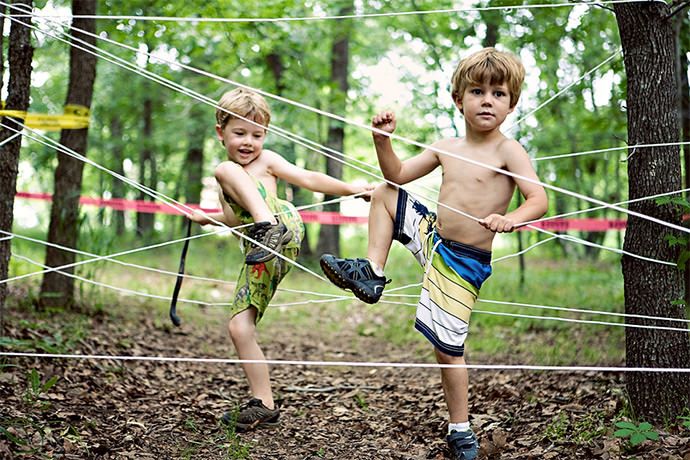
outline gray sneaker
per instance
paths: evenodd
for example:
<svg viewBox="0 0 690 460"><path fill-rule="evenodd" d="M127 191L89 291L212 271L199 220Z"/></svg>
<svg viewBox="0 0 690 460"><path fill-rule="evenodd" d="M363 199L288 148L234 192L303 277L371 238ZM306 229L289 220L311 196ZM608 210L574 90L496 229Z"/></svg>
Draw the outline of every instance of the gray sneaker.
<svg viewBox="0 0 690 460"><path fill-rule="evenodd" d="M475 435L471 430L467 431L457 431L453 430L447 437L447 441L450 449L452 460L475 460L478 456L479 444Z"/></svg>
<svg viewBox="0 0 690 460"><path fill-rule="evenodd" d="M273 224L267 221L261 221L253 224L247 233L247 237L249 238L245 258L245 263L249 265L253 265L269 261L275 257L276 253L280 253L284 246L292 240L293 232L287 229L283 223ZM258 245L257 242L272 250L272 252Z"/></svg>
<svg viewBox="0 0 690 460"><path fill-rule="evenodd" d="M225 412L220 421L228 426L234 424L236 432L243 432L250 431L257 428L274 427L279 424L280 410L277 405L274 409L267 408L259 398L253 398L246 403L239 407L239 411Z"/></svg>
<svg viewBox="0 0 690 460"><path fill-rule="evenodd" d="M379 301L384 289L385 285L392 281L382 276L376 275L370 263L367 259L360 258L354 259L338 258L330 254L324 254L320 259L320 264L323 271L327 278L338 287L351 290L356 297L366 303L373 304Z"/></svg>

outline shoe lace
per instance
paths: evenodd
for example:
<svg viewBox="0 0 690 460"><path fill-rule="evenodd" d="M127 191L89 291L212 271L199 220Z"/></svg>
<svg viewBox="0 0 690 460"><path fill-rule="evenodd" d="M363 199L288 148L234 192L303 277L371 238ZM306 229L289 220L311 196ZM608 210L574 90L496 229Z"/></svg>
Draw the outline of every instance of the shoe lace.
<svg viewBox="0 0 690 460"><path fill-rule="evenodd" d="M258 247L258 242L261 242L270 227L269 223L260 222L253 225L250 229L247 236L249 237L248 243L251 248L255 248Z"/></svg>
<svg viewBox="0 0 690 460"><path fill-rule="evenodd" d="M464 437L457 437L452 439L451 443L456 450L460 451L464 451L471 450L477 447L476 439L473 435L469 435Z"/></svg>
<svg viewBox="0 0 690 460"><path fill-rule="evenodd" d="M341 268L349 278L359 281L364 280L374 279L376 276L370 266L370 263L365 259L344 259L340 264Z"/></svg>

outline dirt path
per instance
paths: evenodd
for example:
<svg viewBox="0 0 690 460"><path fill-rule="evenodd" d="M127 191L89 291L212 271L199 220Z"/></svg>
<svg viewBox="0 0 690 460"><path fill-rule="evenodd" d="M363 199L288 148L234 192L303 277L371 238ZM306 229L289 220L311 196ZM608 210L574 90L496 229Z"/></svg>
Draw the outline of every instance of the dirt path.
<svg viewBox="0 0 690 460"><path fill-rule="evenodd" d="M0 373L0 458L131 459L446 459L444 436L446 414L437 370L419 369L276 366L271 370L276 392L283 401L282 422L280 428L237 435L218 426L218 415L247 399L247 386L238 365L137 361L5 358ZM662 433L660 443L647 443L634 451L625 451L611 433L615 417L622 411L622 382L615 375L504 371L472 371L471 376L471 421L482 442L482 459L690 459L690 431L683 436ZM132 319L103 317L91 320L86 335L71 345L70 353L197 357L202 356L235 357L219 322L200 327L187 324L181 331L146 316L131 315ZM262 332L262 344L269 359L419 362L419 357L409 350L355 334L350 327L324 337L317 329L294 331L274 325ZM2 341L2 350L21 350L25 340L40 341L50 349L45 317L37 320L34 313L9 311L6 320L10 338ZM56 384L43 392L40 384L55 375ZM70 317L59 316L50 320L68 325Z"/></svg>

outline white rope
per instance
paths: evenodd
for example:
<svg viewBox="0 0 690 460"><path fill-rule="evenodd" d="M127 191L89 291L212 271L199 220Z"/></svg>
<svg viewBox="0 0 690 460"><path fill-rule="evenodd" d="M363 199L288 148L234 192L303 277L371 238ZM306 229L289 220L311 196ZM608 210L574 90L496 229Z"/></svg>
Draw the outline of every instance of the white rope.
<svg viewBox="0 0 690 460"><path fill-rule="evenodd" d="M606 153L621 150L643 148L648 148L672 146L677 146L690 145L690 141L686 141L684 142L673 142L649 144L639 144L628 146L623 146L577 152L539 157L533 158L533 161L540 161L560 159L593 154Z"/></svg>
<svg viewBox="0 0 690 460"><path fill-rule="evenodd" d="M179 277L179 273L131 263L124 262L112 258L124 255L124 253L103 256L62 246L58 244L36 239L29 237L0 230L0 233L11 235L0 239L0 241L12 239L14 237L32 242L83 255L96 258L96 260L92 260L82 261L89 263L102 260L116 263L121 265L171 276ZM185 278L234 286L237 283L220 279L183 274ZM154 245L159 248L162 245L173 244L201 237L220 234L228 232L224 229L212 233L202 234ZM320 293L286 288L278 288L277 290L291 293L308 294L324 297L333 297L338 299L341 295ZM151 245L127 251L126 254L131 254L136 252L140 252L151 249ZM41 274L49 270L45 270L28 274L22 276L26 277ZM12 281L16 278L0 281L0 284L8 281ZM38 265L41 263L34 262Z"/></svg>
<svg viewBox="0 0 690 460"><path fill-rule="evenodd" d="M528 224L532 224L566 217L584 213L588 213L606 208L602 206L598 206L581 210L573 211L557 215L529 221ZM690 191L690 188L683 188L683 189L647 196L630 200L627 200L616 203L616 205L621 205L653 199L683 193Z"/></svg>
<svg viewBox="0 0 690 460"><path fill-rule="evenodd" d="M194 239L208 236L215 233L207 233L205 234L193 235L189 237L152 245L141 248L132 249L113 254L102 256L98 256L91 259L84 260L60 266L37 272L22 275L18 275L10 278L0 279L0 284L2 284L22 279L51 271L58 271L90 263L96 262L100 260L109 260L118 257L134 253L157 248L160 247L185 241L188 239ZM215 232L217 233L226 232L226 230L225 229Z"/></svg>
<svg viewBox="0 0 690 460"><path fill-rule="evenodd" d="M507 128L508 131L512 129L521 123L530 116L560 96L569 89L610 61L617 56L622 53L622 48L617 51L611 55L601 63L592 69L585 73L578 79L574 81L559 91L536 108L529 112Z"/></svg>
<svg viewBox="0 0 690 460"><path fill-rule="evenodd" d="M663 261L647 257L639 256L635 254L617 249L595 244L584 240L570 238L560 235L556 235L558 238L567 239L572 242L582 241L583 244L614 252L620 254L624 254L647 261L656 262L669 265L676 265L672 262ZM149 72L143 73L138 69L132 68L131 70L139 74L172 88L184 93L182 94L192 95L194 92L182 86L163 78ZM316 150L318 152L366 174L376 177L392 186L399 187L399 185L393 182L357 167L345 161L326 154L322 151ZM420 197L412 193L409 193L417 198L420 198L435 203L437 206L444 207L452 211L478 222L480 219L465 212L449 206L443 203L424 197ZM267 129L270 131L279 130L280 135L287 138L292 141L304 146L309 149L314 150L314 148L295 140L289 132L273 126ZM196 97L200 100L214 107L230 112L216 105L215 102L209 100L204 96L196 93ZM539 228L529 226L534 230L552 235L555 235ZM252 120L247 119L236 114L231 114L253 124L257 124ZM343 153L335 151L337 154L346 157ZM112 42L114 43L129 48L127 45L122 45L117 42ZM53 36L53 37L66 42L68 41ZM97 48L87 43L87 45L101 51ZM607 203L602 207L610 207ZM131 65L125 61L125 66ZM119 57L115 57L117 60L122 61ZM262 124L261 128L266 128ZM147 73L153 76L147 76ZM72 42L71 46L75 46ZM100 57L98 54L92 53ZM372 167L370 164L366 166ZM92 51L84 50L88 52ZM168 83L163 83L164 81Z"/></svg>
<svg viewBox="0 0 690 460"><path fill-rule="evenodd" d="M652 320L659 320L681 322L690 322L690 321L676 318L639 315L582 309L502 301L483 299L479 299L478 302L562 311L603 315ZM354 296L348 295L328 294L309 291L278 288L279 291L325 297L328 299L317 301L311 300L287 303L272 303L271 307L285 307L306 304L345 300L352 300ZM0 230L0 233L12 235L8 238L16 237L37 243L44 244L85 255L97 257L101 260L106 260L141 269L148 270L169 275L177 276L177 273L160 270L150 267L126 263L111 258L101 259L101 256L56 245L39 240L7 232ZM152 295L122 288L86 279L60 270L55 270L61 273L82 281L129 294L140 294L144 296L164 300L170 300L170 297ZM419 287L422 283L418 283L387 290L383 297L401 297L393 292L410 287ZM234 285L237 283L212 278L196 277L185 275L187 277L217 283ZM228 306L228 303L214 303L181 299L180 301L208 306ZM49 267L26 257L14 253L14 256L38 266ZM494 261L496 262L506 259L504 257ZM418 297L418 295L403 296L408 297ZM403 304L409 306L416 306L416 304ZM141 251L147 248L140 248L136 251Z"/></svg>
<svg viewBox="0 0 690 460"><path fill-rule="evenodd" d="M131 295L160 300L170 301L171 297L137 291L119 287L89 279L62 270L51 268L46 265L24 256L14 253L13 257L20 259L35 265L49 269L48 271L54 271L74 279L101 287L117 291L127 295ZM178 301L193 304L205 306L229 306L233 304L229 303L210 303L202 301L178 298Z"/></svg>
<svg viewBox="0 0 690 460"><path fill-rule="evenodd" d="M625 323L578 319L547 316L519 314L484 310L473 308L472 313L476 313L527 319L549 320L573 323L598 325L618 327L669 331L686 333L690 332L687 327L683 328ZM412 307L416 307L418 303L400 302L386 300L378 302ZM675 321L671 318L658 318L667 321ZM532 305L531 308L540 308L540 306ZM503 304L510 304L508 301ZM685 322L679 319L678 322ZM493 301L487 301L490 303Z"/></svg>
<svg viewBox="0 0 690 460"><path fill-rule="evenodd" d="M256 92L262 95L338 121L395 139L421 148L430 150L440 154L446 155L460 160L513 178L518 179L541 186L545 188L612 209L622 213L635 216L684 233L690 233L690 229L647 215L615 206L595 198L536 180L472 159L401 136L383 131L353 120L334 114L250 86L197 69L179 62L174 62L164 57L154 56L150 52L143 51L87 31L72 27L72 29L96 38L132 51L185 69L201 75Z"/></svg>
<svg viewBox="0 0 690 460"><path fill-rule="evenodd" d="M635 3L639 3L640 0L605 0L603 1L590 1L524 5L473 7L407 11L398 11L383 13L363 13L343 15L328 15L293 17L238 17L230 18L208 17L147 16L143 15L70 15L69 18L113 20L124 20L170 22L213 23L262 23L295 22L354 19L380 18L437 14L462 13L489 11L508 11L524 9L528 10L533 9L554 8L582 6L593 6ZM18 17L32 16L42 18L66 18L63 15L35 13L31 15L14 15Z"/></svg>
<svg viewBox="0 0 690 460"><path fill-rule="evenodd" d="M21 135L21 132L16 132L9 137L1 142L0 143L0 147L10 142L17 137ZM3 117L1 116L0 116L1 119Z"/></svg>
<svg viewBox="0 0 690 460"><path fill-rule="evenodd" d="M0 352L0 356L19 358L77 359L96 360L141 361L207 364L257 364L280 365L315 366L357 367L416 368L434 369L445 368L460 368L482 370L519 370L573 372L643 372L666 373L670 372L679 373L690 373L690 368L673 368L596 366L551 366L529 365L453 364L378 362L346 361L268 360L251 360L220 358L198 358L153 356L111 355L65 354L14 352Z"/></svg>
<svg viewBox="0 0 690 460"><path fill-rule="evenodd" d="M558 238L556 236L552 236L548 238L531 245L524 249L518 252L497 258L492 260L492 264L511 258L519 256L524 254L541 245L551 241Z"/></svg>
<svg viewBox="0 0 690 460"><path fill-rule="evenodd" d="M14 237L35 243L73 253L93 258L95 260L87 260L82 262L89 263L102 260L116 263L120 265L171 276L177 277L180 273L122 261L112 258L119 256L147 250L154 248L160 247L160 245L148 246L131 250L123 254L101 256L97 254L79 250L54 243L8 232L0 229L1 234L11 235L0 240L0 241ZM188 274L184 274L184 278L223 284L235 285L237 283L224 280L204 277ZM228 232L225 228L211 233L196 235L168 242L162 244L173 244L205 236L216 235ZM352 196L347 196L332 200L298 207L298 211L321 205L353 198ZM25 275L28 276L38 275L51 270L44 270ZM304 293L304 291L299 291L280 288L278 290L289 292ZM251 224L235 226L234 228L239 229L246 227ZM330 295L313 293L317 295L329 296Z"/></svg>
<svg viewBox="0 0 690 460"><path fill-rule="evenodd" d="M151 196L162 200L166 204L176 209L181 213L187 214L176 206L170 203L171 202L183 207L192 212L197 212L197 210L188 206L161 193L155 191L108 169L88 159L82 155L64 146L44 135L37 133L43 138L48 140L56 148L61 152L85 162L98 168L114 176L122 179ZM252 239L236 229L214 219L202 212L208 219L233 233L233 234L251 242L269 251L278 257L300 268L310 274L323 281L327 281L324 277L318 274L306 267L269 248L257 241ZM81 264L95 261L97 258L71 264L67 264L56 268L62 269ZM37 132L26 126L18 123L23 128L33 133ZM46 145L50 145L29 135L24 135ZM1 123L0 125L9 129L14 129ZM0 280L0 284L7 281L8 280ZM103 258L109 257L105 255Z"/></svg>
<svg viewBox="0 0 690 460"><path fill-rule="evenodd" d="M546 316L530 315L473 309L473 313L486 314L516 318L559 321L563 322L609 326L681 332L688 332L688 328L680 328L600 321ZM54 270L64 275L90 284L121 292L127 295L133 295L160 300L170 301L172 297L153 294L122 288L88 279L83 277L59 270ZM339 296L332 298L270 305L274 307L283 307L310 304L319 304L352 299L352 296ZM177 299L181 302L212 307L229 307L233 303L212 303L187 299ZM12 256L39 266L48 268L47 266L24 256L15 254ZM528 305L532 308L548 308L543 306L524 304L514 304L509 302L485 301L487 303L493 303L505 305ZM417 304L384 300L379 303L416 307ZM554 310L569 311L568 309L561 307L550 307ZM671 318L658 318L667 321L675 321ZM621 313L614 316L626 316ZM682 320L675 320L679 322L687 322Z"/></svg>

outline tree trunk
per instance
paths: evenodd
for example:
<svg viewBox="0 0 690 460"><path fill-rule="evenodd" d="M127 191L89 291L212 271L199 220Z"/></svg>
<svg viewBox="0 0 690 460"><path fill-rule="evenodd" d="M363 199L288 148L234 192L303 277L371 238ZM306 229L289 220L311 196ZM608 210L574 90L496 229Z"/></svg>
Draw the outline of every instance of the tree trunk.
<svg viewBox="0 0 690 460"><path fill-rule="evenodd" d="M110 124L113 161L113 171L123 176L125 175L123 166L124 156L122 140L122 124L117 113L111 120ZM125 215L124 211L118 210L113 210L112 217L115 230L117 236L124 236L125 228ZM111 176L112 186L112 198L126 198L124 183L122 180Z"/></svg>
<svg viewBox="0 0 690 460"><path fill-rule="evenodd" d="M143 102L143 116L142 145L139 156L139 183L153 189L157 188L154 181L155 171L155 166L151 149L152 137L152 123L153 102L147 90L147 95ZM154 218L155 214L149 213L137 212L136 223L136 232L137 236L147 238L152 234L154 227ZM138 200L150 201L152 197L139 190Z"/></svg>
<svg viewBox="0 0 690 460"><path fill-rule="evenodd" d="M55 172L54 191L48 237L48 242L71 248L76 248L79 229L79 200L81 192L83 162L62 153L58 152L58 165ZM66 105L77 105L89 108L91 104L96 70L96 56L71 46L70 51L70 65L69 84ZM71 306L74 301L74 280L57 272L47 272L44 276L40 293L40 302L42 306ZM88 128L74 130L61 130L60 145L86 156L88 132ZM69 264L75 261L74 253L48 246L46 254L46 265L53 267ZM96 15L96 0L73 0L72 9L74 15ZM90 18L74 18L73 23L74 27L95 34L96 30L95 20ZM72 35L95 46L95 37L72 30ZM72 273L74 268L68 268L67 272Z"/></svg>
<svg viewBox="0 0 690 460"><path fill-rule="evenodd" d="M330 112L345 115L347 106L347 92L349 88L348 78L349 60L349 40L352 22L347 20L336 20L335 25L334 41L331 52L331 80L334 84L331 100ZM317 252L321 254L326 253L340 255L339 230L339 225L322 225L320 231ZM344 126L342 122L330 119L328 134L327 146L340 152L344 152ZM342 163L329 157L326 161L326 174L338 179L342 179ZM338 15L350 15L353 10L352 0L348 0L346 4L339 10ZM340 211L340 206L338 202L324 206L325 211ZM337 197L326 195L325 202Z"/></svg>
<svg viewBox="0 0 690 460"><path fill-rule="evenodd" d="M185 160L184 177L180 177L180 182L184 183L184 196L186 204L195 203L200 203L203 186L202 180L203 174L204 141L207 134L205 126L201 126L201 123L192 122L188 134L189 143ZM191 109L190 120L206 120L206 114L195 106ZM198 233L200 230L199 226L193 226L194 232ZM186 218L181 219L183 226Z"/></svg>
<svg viewBox="0 0 690 460"><path fill-rule="evenodd" d="M682 139L683 142L690 142L690 84L688 80L688 71L690 71L690 60L686 57L690 51L690 18L686 15L679 15L678 19L679 25L679 30L678 34L679 42L679 51L678 55L679 75L680 107ZM684 188L690 188L690 145L684 144L682 148L685 174ZM690 267L686 267L684 271L684 278L685 292L684 297L686 306L690 306ZM690 197L690 193L686 192L685 197L687 201ZM690 220L683 223L686 226L690 225ZM690 246L685 249L690 251Z"/></svg>
<svg viewBox="0 0 690 460"><path fill-rule="evenodd" d="M9 52L9 71L10 75L6 108L8 110L26 111L29 105L29 101L33 51L30 38L30 29L23 24L31 25L31 17L16 18L18 22L12 22L10 33ZM22 129L11 117L0 118L0 122L9 128L0 127L0 230L7 232L12 232L14 199L16 194L16 183L18 171L19 153L21 146L21 137L17 136L9 142L5 141ZM2 239L8 236L0 233L0 279L7 279L11 254L11 239ZM4 335L4 307L7 294L7 284L3 282L0 286L0 336ZM15 6L26 5L27 11L31 11L33 1L27 0L20 2L14 2ZM16 10L12 10L11 15L18 14ZM0 39L0 49L2 49L2 39Z"/></svg>
<svg viewBox="0 0 690 460"><path fill-rule="evenodd" d="M628 141L630 145L677 142L680 130L676 70L676 53L672 22L665 19L669 12L669 7L661 2L648 3L618 4L614 6L624 53L624 60L627 76ZM682 297L682 279L676 267L647 262L623 255L622 264L624 280L626 314L662 316L685 319L684 308L672 302ZM690 401L690 379L687 374L630 372L626 376L626 384L634 414L641 420L660 423L676 420ZM635 328L626 328L626 359L628 367L645 367L690 368L690 343L687 333ZM681 184L679 147L675 146L638 149L628 160L630 199L677 190ZM623 249L657 259L673 261L677 260L678 250L669 246L664 238L670 231L646 220L630 216ZM630 204L630 209L676 224L680 223L680 214L670 205L659 206L653 201L646 200ZM656 324L652 321L629 318L625 321L632 324ZM686 327L685 323L670 323L677 327Z"/></svg>

